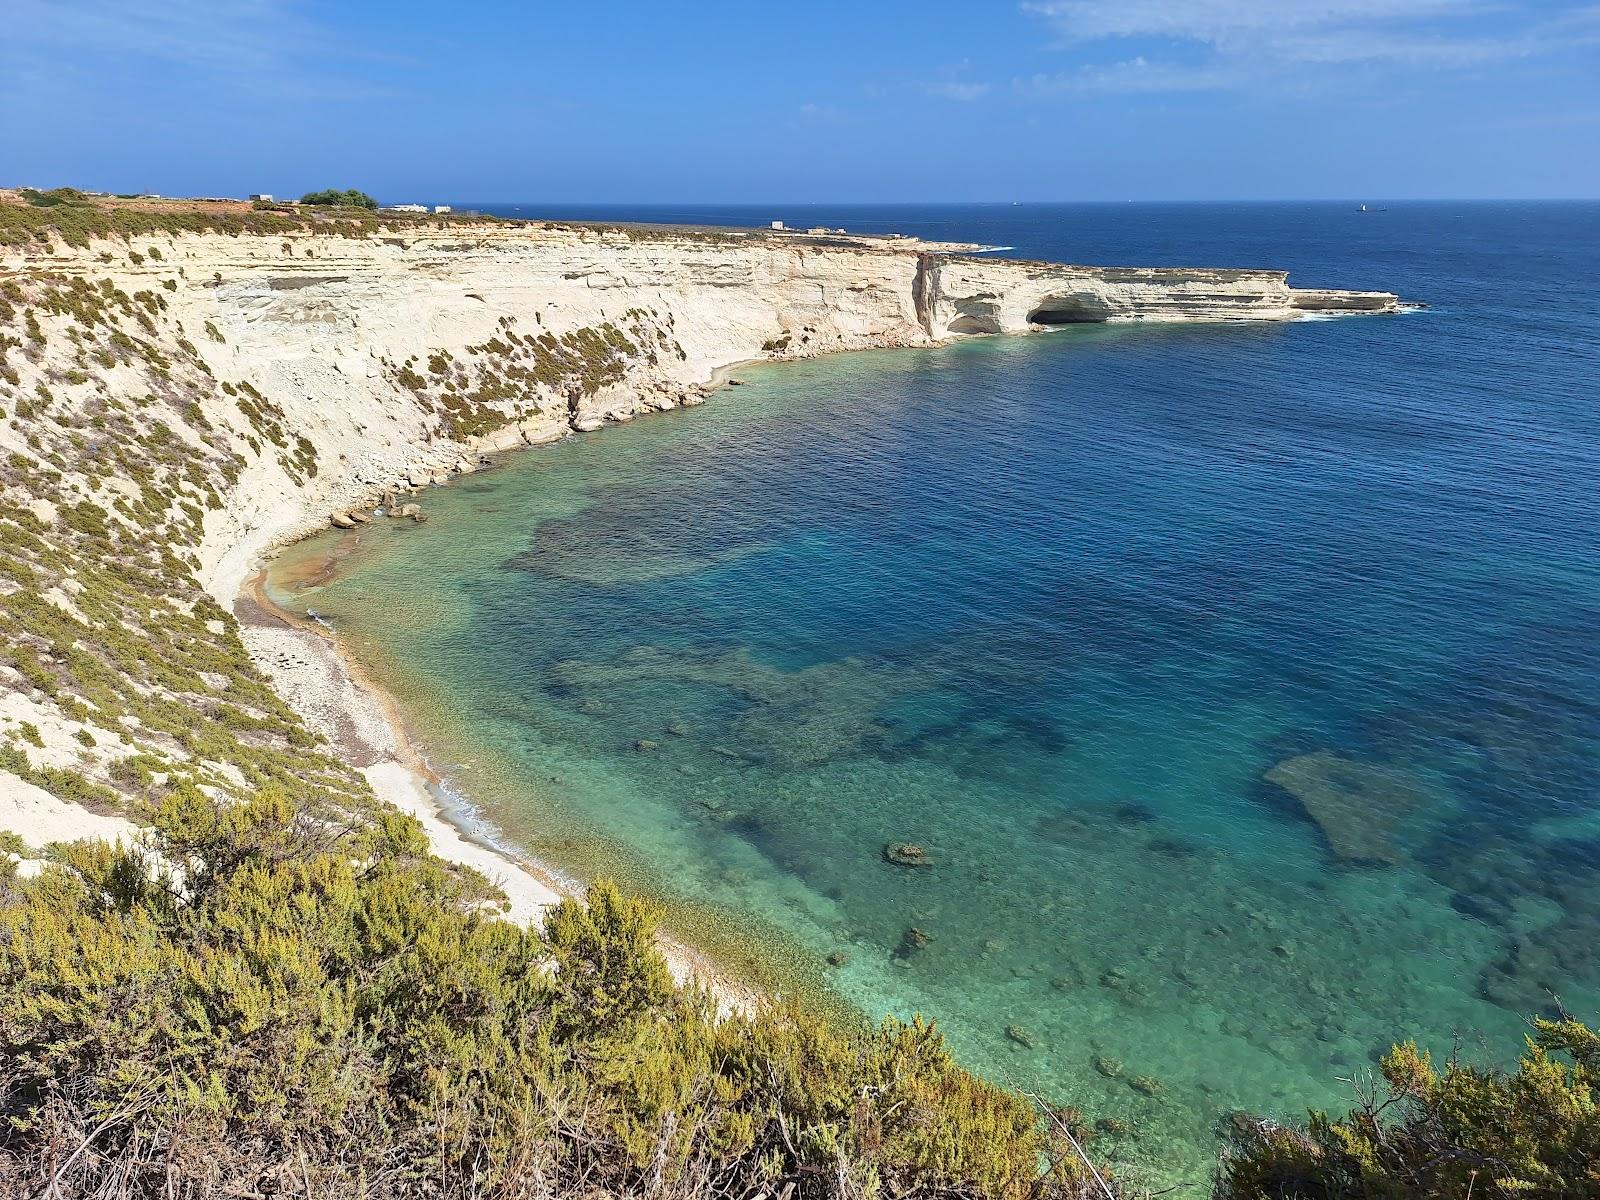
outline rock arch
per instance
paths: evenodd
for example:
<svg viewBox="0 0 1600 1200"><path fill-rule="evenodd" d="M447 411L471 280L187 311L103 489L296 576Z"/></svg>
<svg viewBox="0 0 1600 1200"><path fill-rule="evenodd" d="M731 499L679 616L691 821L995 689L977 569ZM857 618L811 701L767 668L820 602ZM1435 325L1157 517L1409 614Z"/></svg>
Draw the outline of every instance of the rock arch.
<svg viewBox="0 0 1600 1200"><path fill-rule="evenodd" d="M1112 306L1104 297L1093 292L1080 291L1071 293L1050 295L1041 299L1028 314L1027 319L1030 324L1044 326L1055 326L1080 323L1095 323L1108 321L1113 314Z"/></svg>

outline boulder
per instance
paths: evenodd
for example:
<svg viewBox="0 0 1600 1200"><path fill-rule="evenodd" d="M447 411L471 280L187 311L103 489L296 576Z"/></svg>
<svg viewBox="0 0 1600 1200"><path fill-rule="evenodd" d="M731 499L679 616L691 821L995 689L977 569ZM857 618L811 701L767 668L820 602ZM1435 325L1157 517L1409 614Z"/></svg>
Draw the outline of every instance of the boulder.
<svg viewBox="0 0 1600 1200"><path fill-rule="evenodd" d="M906 842L890 842L883 847L882 854L885 861L898 866L913 868L930 868L935 864L924 848L917 844Z"/></svg>
<svg viewBox="0 0 1600 1200"><path fill-rule="evenodd" d="M1335 854L1348 861L1395 864L1402 858L1391 837L1397 823L1432 800L1423 784L1401 768L1360 762L1325 750L1286 759L1265 772L1264 779L1291 795L1316 825Z"/></svg>
<svg viewBox="0 0 1600 1200"><path fill-rule="evenodd" d="M934 940L932 936L919 928L913 926L905 930L896 951L896 957L907 958L922 951Z"/></svg>
<svg viewBox="0 0 1600 1200"><path fill-rule="evenodd" d="M341 529L350 529L354 527L355 523L349 516L343 513L335 513L330 516L330 521L333 527Z"/></svg>
<svg viewBox="0 0 1600 1200"><path fill-rule="evenodd" d="M1005 1030L1006 1037L1014 1043L1027 1049L1037 1049L1037 1042L1033 1034L1023 1027L1015 1025L1008 1025Z"/></svg>
<svg viewBox="0 0 1600 1200"><path fill-rule="evenodd" d="M352 510L347 515L349 520L358 525L370 524L371 518L366 512L359 510Z"/></svg>

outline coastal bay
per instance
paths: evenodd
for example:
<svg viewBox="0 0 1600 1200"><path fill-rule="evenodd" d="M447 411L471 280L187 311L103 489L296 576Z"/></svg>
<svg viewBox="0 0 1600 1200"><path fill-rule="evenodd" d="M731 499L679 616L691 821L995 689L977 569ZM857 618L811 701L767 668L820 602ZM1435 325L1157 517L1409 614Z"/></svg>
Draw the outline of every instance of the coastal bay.
<svg viewBox="0 0 1600 1200"><path fill-rule="evenodd" d="M1361 323L1244 331L1090 330L741 371L746 384L709 407L548 449L453 485L429 500L429 524L368 532L348 575L306 596L414 711L442 772L516 841L580 872L602 870L728 927L755 918L863 1011L937 1014L968 1061L999 1078L1045 1087L1111 1123L1101 1151L1134 1169L1206 1162L1226 1114L1238 1106L1333 1104L1395 1028L1513 1035L1547 973L1506 962L1553 894L1527 873L1543 854L1581 862L1581 849L1535 831L1496 843L1493 869L1525 880L1506 920L1461 911L1459 834L1505 804L1502 748L1459 758L1486 728L1459 706L1484 685L1466 648L1515 631L1472 625L1458 601L1416 601L1474 586L1472 572L1408 575L1409 546L1461 519L1467 537L1497 536L1451 498L1454 450L1421 432L1444 411L1467 421L1448 382L1433 402L1380 384L1391 356L1461 353L1447 322L1478 328L1472 283L1417 275L1406 290L1442 307L1397 326ZM1545 777L1582 790L1571 715L1522 716L1507 689L1496 734L1549 759ZM1343 432L1407 414L1420 459L1390 464ZM1383 520L1350 561L1349 506L1362 495L1386 496ZM884 847L904 840L926 848L926 869L884 862ZM1576 969L1557 984L1572 1004L1593 985ZM1545 602L1585 604L1581 574ZM1430 634L1407 636L1423 611Z"/></svg>
<svg viewBox="0 0 1600 1200"><path fill-rule="evenodd" d="M83 453L71 434L10 460L29 505L10 519L37 564L54 561L37 534L58 523L134 552L105 523L145 522L138 548L156 561L114 581L118 620L180 622L149 634L181 663L170 705L95 678L88 712L37 688L12 687L6 776L26 846L60 835L61 823L29 825L44 785L119 813L174 780L223 795L262 778L342 812L386 800L422 819L442 855L506 881L512 913L525 921L574 882L608 872L667 903L683 944L714 949L712 974L846 999L861 1015L933 1013L967 1064L1074 1104L1100 1123L1097 1152L1133 1178L1202 1179L1228 1113L1329 1103L1402 1025L1507 1034L1552 986L1583 1000L1588 967L1563 948L1583 919L1584 657L1528 712L1517 682L1465 649L1571 620L1588 586L1568 473L1485 475L1486 410L1474 390L1486 321L1534 330L1535 345L1581 345L1587 293L1563 278L1577 315L1550 309L1548 279L1499 292L1478 260L1485 232L1446 248L1444 269L1390 272L1393 230L1351 229L1317 207L1129 222L1115 211L1047 215L1024 255L1167 261L1127 286L1227 287L1177 323L1143 310L1118 273L1061 267L1128 310L1103 322L1063 305L1056 268L987 259L951 290L913 249L714 239L497 225L459 245L305 226L271 237L169 229L140 251L63 244L8 251L9 288L31 348L16 386L82 421L115 422L127 477L148 480L133 504L92 465L49 488L26 454ZM104 630L105 581L91 559L72 558L49 599L9 592L42 659L19 659L6 680L75 679L54 647ZM1387 282L1435 308L1397 320L1311 321L1280 271L1180 268L1208 244L1223 262L1285 261L1317 283ZM1448 518L1464 517L1460 546L1511 541L1525 603L1482 625L1475 572L1404 573ZM317 609L382 689L362 689L317 633L278 626L237 598L266 551L331 522L346 529L290 551L280 601ZM1534 380L1516 420L1578 422L1582 378L1557 372ZM1470 497L1487 477L1552 523L1545 543L1493 524ZM110 328L114 370L98 381L75 368L84 331ZM737 387L699 408L716 369L757 358L809 360L737 368ZM1443 388L1428 404L1384 382L1413 376L1421 359ZM1415 461L1373 447L1368 431L1409 430ZM160 609L122 594L154 577L173 593ZM983 281L1011 276L1023 290L989 309ZM866 269L866 283L836 307L827 289ZM971 337L987 320L1041 337ZM1485 687L1496 697L1486 719L1463 701ZM1527 824L1551 799L1574 819ZM1377 686L1401 662L1407 689Z"/></svg>

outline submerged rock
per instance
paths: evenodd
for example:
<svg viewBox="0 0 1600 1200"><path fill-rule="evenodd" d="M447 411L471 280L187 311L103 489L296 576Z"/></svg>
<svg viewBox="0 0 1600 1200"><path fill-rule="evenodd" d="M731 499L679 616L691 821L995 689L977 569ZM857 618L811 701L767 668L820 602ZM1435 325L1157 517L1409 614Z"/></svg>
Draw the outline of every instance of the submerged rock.
<svg viewBox="0 0 1600 1200"><path fill-rule="evenodd" d="M1125 1136L1130 1130L1127 1123L1115 1117L1106 1117L1098 1120L1095 1125L1096 1131L1103 1135L1113 1137Z"/></svg>
<svg viewBox="0 0 1600 1200"><path fill-rule="evenodd" d="M1096 1056L1092 1061L1095 1070L1102 1076L1112 1079L1119 1078L1123 1072L1123 1065L1119 1060L1103 1056Z"/></svg>
<svg viewBox="0 0 1600 1200"><path fill-rule="evenodd" d="M1147 1076L1132 1076L1128 1078L1129 1085L1136 1091L1148 1097L1155 1097L1161 1094L1164 1089L1162 1084L1154 1078Z"/></svg>
<svg viewBox="0 0 1600 1200"><path fill-rule="evenodd" d="M1341 858L1352 861L1391 864L1399 862L1402 854L1392 841L1392 830L1404 817L1428 804L1432 798L1418 780L1399 768L1359 762L1324 750L1287 759L1266 772L1263 779L1289 793L1318 827L1331 849Z"/></svg>
<svg viewBox="0 0 1600 1200"><path fill-rule="evenodd" d="M834 951L828 955L826 960L829 965L836 968L841 967L847 964L849 960L849 956L842 951Z"/></svg>
<svg viewBox="0 0 1600 1200"><path fill-rule="evenodd" d="M907 958L925 949L934 939L931 935L917 927L912 926L905 930L896 951L896 957Z"/></svg>
<svg viewBox="0 0 1600 1200"><path fill-rule="evenodd" d="M933 861L924 848L918 844L906 842L889 842L883 848L882 855L885 861L895 865L914 868L925 868L934 866Z"/></svg>
<svg viewBox="0 0 1600 1200"><path fill-rule="evenodd" d="M1011 1041L1027 1049L1037 1049L1037 1042L1033 1034L1025 1028L1017 1025L1008 1025L1005 1030L1006 1037Z"/></svg>

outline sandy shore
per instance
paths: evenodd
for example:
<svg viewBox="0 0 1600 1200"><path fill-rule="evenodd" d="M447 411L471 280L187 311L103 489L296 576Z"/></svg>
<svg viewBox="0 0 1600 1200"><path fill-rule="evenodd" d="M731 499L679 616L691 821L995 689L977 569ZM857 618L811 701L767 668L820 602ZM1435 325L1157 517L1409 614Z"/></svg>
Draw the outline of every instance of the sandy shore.
<svg viewBox="0 0 1600 1200"><path fill-rule="evenodd" d="M538 922L548 905L583 892L582 882L560 874L519 850L469 805L450 803L439 778L416 743L397 704L344 649L330 629L283 609L266 594L266 569L258 569L246 582L235 603L241 636L251 655L277 691L314 731L326 737L340 759L359 769L380 799L418 818L439 857L475 869L500 887L509 900L506 917L524 926ZM725 1006L750 1010L763 1002L757 992L726 977L702 952L664 937L661 948L678 982L693 980L709 988ZM322 569L336 570L337 560L332 558Z"/></svg>

